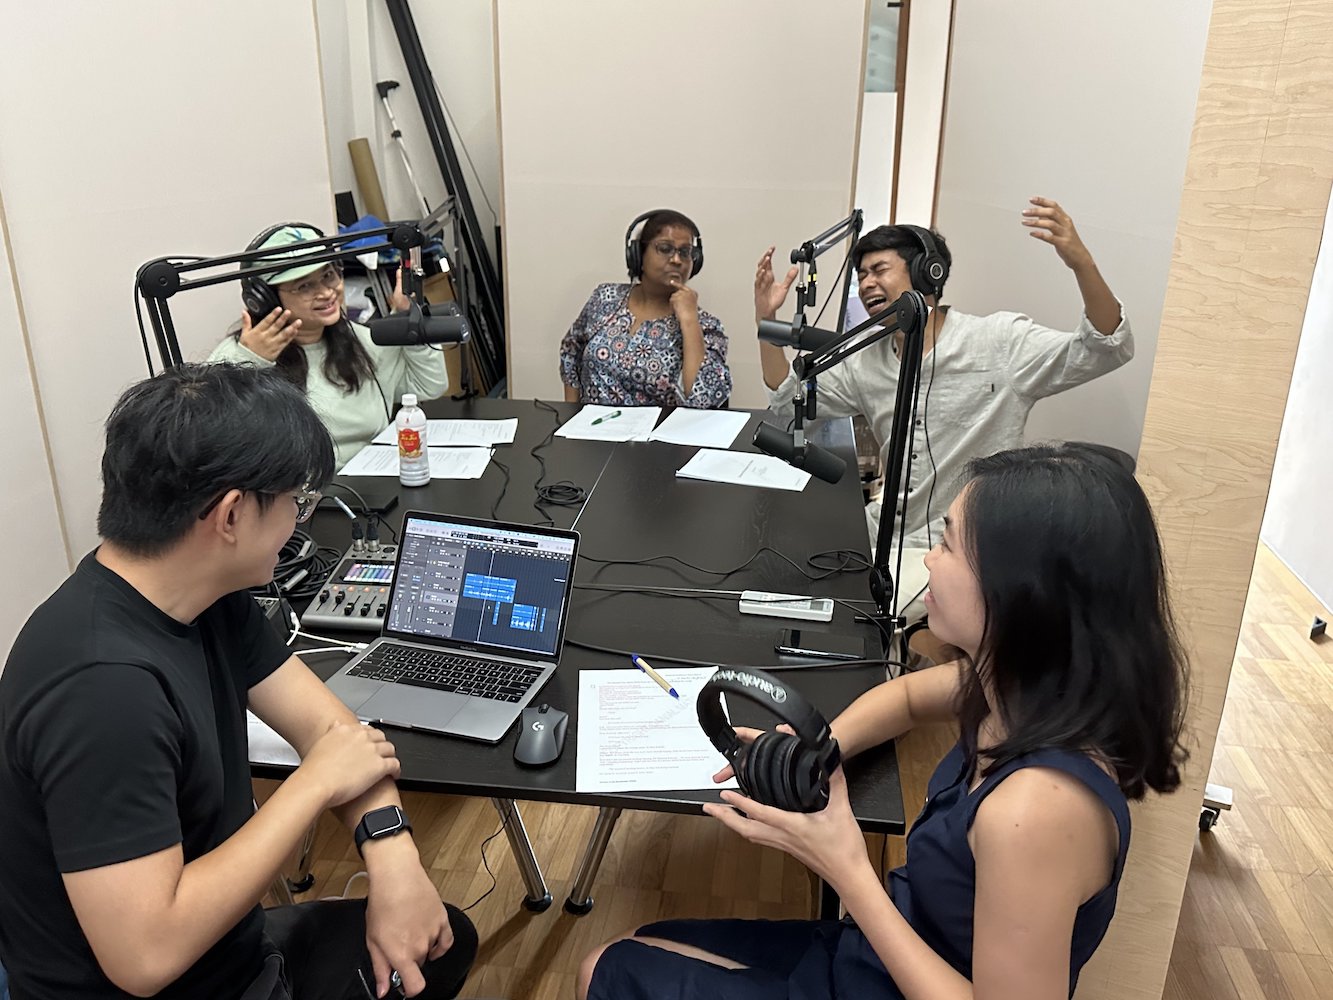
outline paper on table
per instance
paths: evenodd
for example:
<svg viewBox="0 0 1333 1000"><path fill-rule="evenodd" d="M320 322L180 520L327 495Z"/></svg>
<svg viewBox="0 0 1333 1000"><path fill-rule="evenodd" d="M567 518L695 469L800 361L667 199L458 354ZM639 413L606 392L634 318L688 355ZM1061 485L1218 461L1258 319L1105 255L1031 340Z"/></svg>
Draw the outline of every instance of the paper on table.
<svg viewBox="0 0 1333 1000"><path fill-rule="evenodd" d="M456 446L492 446L514 442L519 418L490 420L474 419L428 419L427 444L433 447ZM371 444L396 445L397 441L395 424L391 424L373 438Z"/></svg>
<svg viewBox="0 0 1333 1000"><path fill-rule="evenodd" d="M575 439L610 441L646 441L662 411L657 407L603 406L588 404L555 431L556 436ZM592 420L601 419L601 423L593 425Z"/></svg>
<svg viewBox="0 0 1333 1000"><path fill-rule="evenodd" d="M650 435L647 440L704 447L728 448L750 418L748 414L722 410L700 410L681 407L674 410Z"/></svg>
<svg viewBox="0 0 1333 1000"><path fill-rule="evenodd" d="M579 707L576 790L582 792L690 790L736 787L734 780L717 786L710 778L727 763L699 726L696 707L698 692L713 673L714 667L663 669L659 671L681 696L679 700L672 698L639 669L581 671L579 677Z"/></svg>
<svg viewBox="0 0 1333 1000"><path fill-rule="evenodd" d="M492 450L488 448L445 448L427 447L432 479L476 479L481 477L490 461ZM396 447L371 444L365 447L337 473L341 476L398 476L398 451Z"/></svg>
<svg viewBox="0 0 1333 1000"><path fill-rule="evenodd" d="M247 718L249 749L249 759L252 763L299 766L301 760L296 750L275 731L251 712L247 711Z"/></svg>
<svg viewBox="0 0 1333 1000"><path fill-rule="evenodd" d="M809 473L791 466L777 458L759 454L701 449L677 473L677 477L741 485L796 491L803 491L811 477Z"/></svg>

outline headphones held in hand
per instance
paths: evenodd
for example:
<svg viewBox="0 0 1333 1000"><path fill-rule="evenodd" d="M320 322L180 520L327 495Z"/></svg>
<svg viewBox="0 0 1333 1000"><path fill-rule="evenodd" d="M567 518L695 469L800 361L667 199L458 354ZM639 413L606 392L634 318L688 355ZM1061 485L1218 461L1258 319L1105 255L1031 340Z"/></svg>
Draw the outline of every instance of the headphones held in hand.
<svg viewBox="0 0 1333 1000"><path fill-rule="evenodd" d="M788 811L808 813L822 810L828 804L830 775L841 763L840 748L822 714L799 694L781 683L776 677L761 671L719 667L699 692L696 705L701 728L732 765L740 790L755 801ZM764 731L749 745L741 741L722 708L722 694L739 697L758 703L792 727L796 735Z"/></svg>
<svg viewBox="0 0 1333 1000"><path fill-rule="evenodd" d="M628 272L632 280L642 277L643 265L643 249L638 238L634 233L635 228L641 223L660 213L672 210L664 209L655 209L637 216L627 228L625 239L625 259ZM691 251L692 267L690 278L696 276L702 269L704 258L702 242L697 226L691 221L687 219L689 226L694 233Z"/></svg>
<svg viewBox="0 0 1333 1000"><path fill-rule="evenodd" d="M919 226L903 224L900 228L912 234L920 245L923 252L914 256L907 266L912 287L923 295L933 296L938 300L949 275L949 265L939 251L931 231Z"/></svg>
<svg viewBox="0 0 1333 1000"><path fill-rule="evenodd" d="M246 277L241 279L241 294L243 305L250 314L252 322L257 325L274 310L281 307L281 300L275 287L262 277ZM319 228L304 222L284 222L268 227L260 233L247 245L246 250L251 251L259 249L263 243L279 231L288 227L306 229L316 234L315 238L323 238L325 234Z"/></svg>

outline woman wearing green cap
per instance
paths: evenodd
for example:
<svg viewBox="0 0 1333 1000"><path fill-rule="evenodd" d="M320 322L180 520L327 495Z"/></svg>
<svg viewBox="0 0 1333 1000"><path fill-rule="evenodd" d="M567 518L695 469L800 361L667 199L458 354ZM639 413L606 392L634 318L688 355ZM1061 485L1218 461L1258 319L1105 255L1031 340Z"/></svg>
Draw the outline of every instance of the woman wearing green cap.
<svg viewBox="0 0 1333 1000"><path fill-rule="evenodd" d="M415 393L419 399L436 399L448 390L448 379L441 351L427 346L380 346L373 343L367 327L351 322L346 315L341 262L328 262L300 264L266 277L248 277L242 280L243 311L240 329L231 333L211 352L208 361L246 363L261 367L275 367L302 389L332 435L340 468L392 420L393 402L404 393ZM273 249L322 238L320 230L303 223L286 223L263 230L246 249ZM400 287L395 289L394 307L406 307ZM314 252L308 249L289 252L296 261Z"/></svg>

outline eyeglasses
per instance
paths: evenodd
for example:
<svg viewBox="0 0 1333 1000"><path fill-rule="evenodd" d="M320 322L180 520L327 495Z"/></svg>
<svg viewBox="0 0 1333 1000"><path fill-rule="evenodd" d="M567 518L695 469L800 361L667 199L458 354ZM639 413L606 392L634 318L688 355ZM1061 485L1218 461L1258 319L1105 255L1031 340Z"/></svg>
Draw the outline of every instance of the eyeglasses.
<svg viewBox="0 0 1333 1000"><path fill-rule="evenodd" d="M296 284L280 286L291 296L306 300L313 299L324 290L335 290L340 287L343 281L343 269L341 263L331 263L319 273Z"/></svg>
<svg viewBox="0 0 1333 1000"><path fill-rule="evenodd" d="M658 242L653 244L653 248L659 255L668 260L678 255L682 260L689 261L693 256L693 244L682 246L676 246L667 242Z"/></svg>
<svg viewBox="0 0 1333 1000"><path fill-rule="evenodd" d="M303 487L301 490L293 492L292 496L297 508L296 523L301 524L309 520L323 496L322 492ZM199 514L198 519L203 520L214 510L230 490L225 490L207 504Z"/></svg>
<svg viewBox="0 0 1333 1000"><path fill-rule="evenodd" d="M304 523L309 520L323 496L322 492L306 487L293 495L297 508L296 524Z"/></svg>

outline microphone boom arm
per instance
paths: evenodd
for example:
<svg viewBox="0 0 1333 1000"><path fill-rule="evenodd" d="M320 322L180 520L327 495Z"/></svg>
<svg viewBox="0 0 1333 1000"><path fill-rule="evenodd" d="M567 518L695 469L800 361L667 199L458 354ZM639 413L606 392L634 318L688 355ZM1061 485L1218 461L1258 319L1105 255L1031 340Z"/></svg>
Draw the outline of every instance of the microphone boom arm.
<svg viewBox="0 0 1333 1000"><path fill-rule="evenodd" d="M801 393L809 392L811 415L815 396L814 377L889 336L902 332L904 338L884 475L883 502L897 505L904 476L910 476L910 459L907 446L920 383L925 322L930 310L920 292L909 290L893 303L824 347L793 359L792 367L802 387L794 400L793 443L792 465L803 468L806 456L803 421L808 409ZM870 574L870 588L879 623L899 627L904 624L894 606L897 595L894 581L901 578L902 550L898 545L896 571L889 569L889 554L894 548L895 525L905 523L894 507L881 510L875 554ZM859 340L864 332L881 323L882 328Z"/></svg>
<svg viewBox="0 0 1333 1000"><path fill-rule="evenodd" d="M137 270L134 290L145 303L163 368L177 367L184 361L167 301L178 292L277 273L298 264L323 263L365 253L394 249L407 252L425 243L420 228L416 223L400 223L379 228L345 233L286 245L279 250L263 248L212 258L185 259L162 257L147 262ZM228 265L254 263L254 267L229 269L219 274L190 278L182 277L195 272ZM294 260L290 254L307 248L313 251ZM378 242L351 247L347 244L360 244L381 236Z"/></svg>

